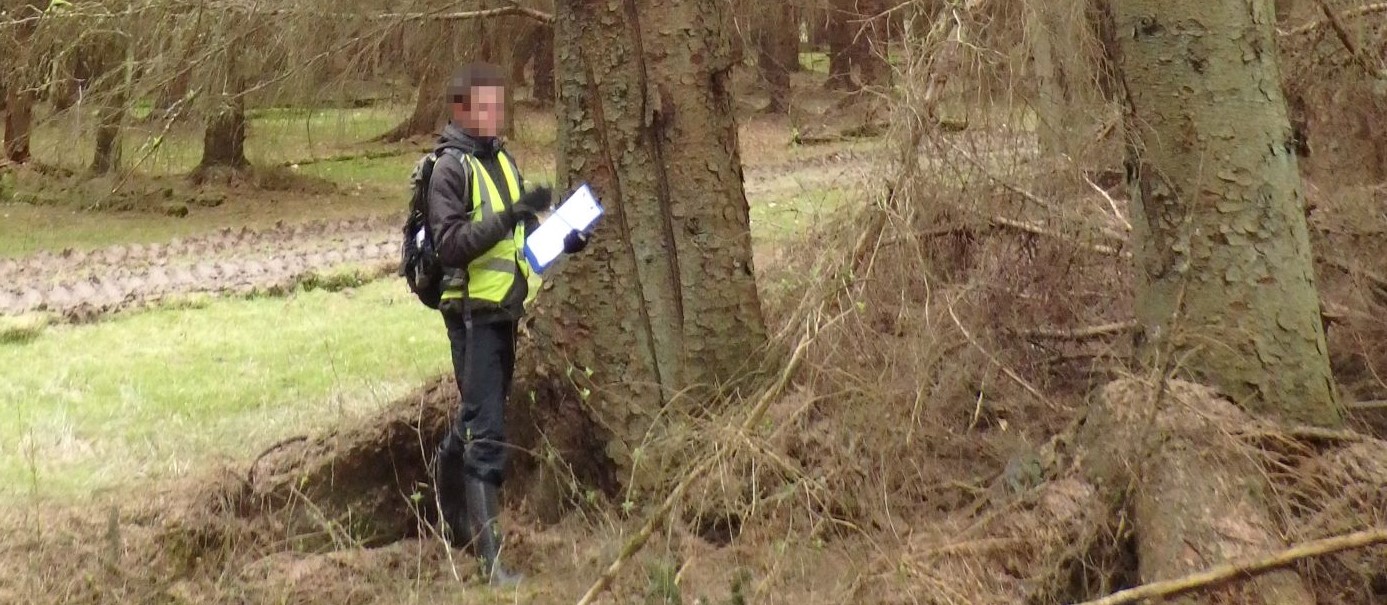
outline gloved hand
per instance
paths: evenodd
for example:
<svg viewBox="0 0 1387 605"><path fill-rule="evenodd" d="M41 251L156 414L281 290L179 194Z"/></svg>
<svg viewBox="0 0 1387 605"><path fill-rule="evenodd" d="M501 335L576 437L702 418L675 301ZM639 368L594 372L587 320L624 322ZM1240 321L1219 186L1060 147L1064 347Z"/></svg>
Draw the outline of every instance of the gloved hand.
<svg viewBox="0 0 1387 605"><path fill-rule="evenodd" d="M578 231L572 231L565 237L563 250L565 254L574 254L582 251L587 245L589 238L588 234Z"/></svg>
<svg viewBox="0 0 1387 605"><path fill-rule="evenodd" d="M517 220L532 218L549 208L552 203L552 192L548 187L540 186L523 194L512 206L511 210Z"/></svg>

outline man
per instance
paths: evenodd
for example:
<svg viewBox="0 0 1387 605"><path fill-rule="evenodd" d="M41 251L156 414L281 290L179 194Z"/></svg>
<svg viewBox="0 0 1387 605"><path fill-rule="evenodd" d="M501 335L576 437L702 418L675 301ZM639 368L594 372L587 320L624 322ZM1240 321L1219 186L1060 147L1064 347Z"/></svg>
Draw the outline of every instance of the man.
<svg viewBox="0 0 1387 605"><path fill-rule="evenodd" d="M499 511L498 491L503 479L506 457L503 426L504 404L509 394L513 371L517 325L532 294L529 287L530 269L523 255L523 238L538 225L537 215L550 206L551 191L542 186L526 193L515 161L504 151L499 135L505 120L505 85L499 67L477 62L459 69L447 85L451 119L439 139L440 154L431 176L428 194L429 221L440 265L444 266L443 293L439 306L449 335L454 370L461 397L461 411L438 451L435 482L444 529L454 547L474 543L483 563L483 571L493 585L511 585L522 579L500 564L501 536L496 520ZM586 245L586 236L575 232L565 242L565 252L576 253Z"/></svg>

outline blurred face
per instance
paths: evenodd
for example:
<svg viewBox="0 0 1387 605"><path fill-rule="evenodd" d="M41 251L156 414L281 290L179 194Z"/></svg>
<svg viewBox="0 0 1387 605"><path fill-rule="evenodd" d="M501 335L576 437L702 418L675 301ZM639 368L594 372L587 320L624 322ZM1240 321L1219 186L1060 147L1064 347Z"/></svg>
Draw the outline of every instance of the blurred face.
<svg viewBox="0 0 1387 605"><path fill-rule="evenodd" d="M459 104L453 105L454 119L467 129L469 133L480 136L494 137L499 135L505 121L504 88L500 86L479 86L471 88L470 107Z"/></svg>

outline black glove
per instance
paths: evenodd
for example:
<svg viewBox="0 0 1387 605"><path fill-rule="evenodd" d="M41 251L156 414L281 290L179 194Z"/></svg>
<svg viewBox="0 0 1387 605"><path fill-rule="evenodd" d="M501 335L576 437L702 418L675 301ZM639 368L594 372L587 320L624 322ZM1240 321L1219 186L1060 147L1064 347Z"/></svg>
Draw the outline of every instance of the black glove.
<svg viewBox="0 0 1387 605"><path fill-rule="evenodd" d="M523 194L512 206L511 211L517 221L534 217L549 208L552 203L552 192L548 187L540 186Z"/></svg>
<svg viewBox="0 0 1387 605"><path fill-rule="evenodd" d="M575 231L571 231L564 239L564 246L563 250L565 254L574 254L582 251L588 243L589 237L586 233Z"/></svg>

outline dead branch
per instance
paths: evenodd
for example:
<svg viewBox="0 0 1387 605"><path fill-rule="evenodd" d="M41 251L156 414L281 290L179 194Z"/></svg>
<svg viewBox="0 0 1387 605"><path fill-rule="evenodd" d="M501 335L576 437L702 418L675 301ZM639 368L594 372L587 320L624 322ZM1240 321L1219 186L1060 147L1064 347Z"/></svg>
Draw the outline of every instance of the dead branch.
<svg viewBox="0 0 1387 605"><path fill-rule="evenodd" d="M1129 253L1122 252L1119 248L1103 244L1092 244L1075 241L1073 239L1057 233L1051 232L1038 225L1001 216L994 216L989 219L994 225L1067 242L1079 247L1087 249L1100 254L1111 256L1129 256Z"/></svg>
<svg viewBox="0 0 1387 605"><path fill-rule="evenodd" d="M1363 68L1366 74L1373 77L1381 77L1382 72L1362 50L1349 34L1340 17L1335 13L1326 0L1316 0L1318 4L1332 28L1337 38L1353 58L1356 63Z"/></svg>
<svg viewBox="0 0 1387 605"><path fill-rule="evenodd" d="M1302 427L1280 428L1274 427L1272 428L1255 428L1236 431L1237 436L1258 439L1284 439L1289 438L1304 441L1336 442L1353 443L1365 440L1365 435L1351 431L1343 431L1313 427Z"/></svg>
<svg viewBox="0 0 1387 605"><path fill-rule="evenodd" d="M1051 409L1060 409L1059 407L1022 377L1004 364L977 342L955 313L951 304L946 307L953 322L972 346L986 357L992 364L996 366L1009 378L1015 382L1038 400Z"/></svg>
<svg viewBox="0 0 1387 605"><path fill-rule="evenodd" d="M1204 588L1236 579L1243 579L1286 567L1300 560L1387 542L1387 528L1377 528L1309 542L1287 549L1267 557L1251 561L1218 565L1208 570L1181 578L1151 583L1134 588L1120 591L1099 599L1084 602L1078 605L1120 605L1154 597L1168 597Z"/></svg>
<svg viewBox="0 0 1387 605"><path fill-rule="evenodd" d="M422 149L407 148L405 149L394 149L360 152L346 153L316 158L311 158L281 162L280 166L285 168L298 167L322 163L328 163L361 160L370 160L395 157L417 153L427 153L429 149Z"/></svg>
<svg viewBox="0 0 1387 605"><path fill-rule="evenodd" d="M1056 340L1084 340L1128 332L1137 327L1136 321L1125 321L1123 322L1116 322L1089 327L1065 330L1061 329L1036 329L1023 331L1018 334L1028 338L1036 338Z"/></svg>
<svg viewBox="0 0 1387 605"><path fill-rule="evenodd" d="M1338 20L1361 17L1381 12L1387 12L1387 1L1357 7L1337 15ZM1310 33L1326 25L1332 25L1330 19L1323 19L1310 22L1286 31L1278 32L1283 37L1299 36Z"/></svg>
<svg viewBox="0 0 1387 605"><path fill-rule="evenodd" d="M310 16L316 19L418 22L450 22L515 15L527 17L545 24L553 24L554 18L552 14L511 3L504 6L470 11L450 12L378 13L374 14L358 13L307 12L299 9L264 9L246 5L227 5L216 7L227 11L260 16ZM13 27L47 19L90 20L103 20L130 16L148 12L168 13L169 8L164 6L149 6L118 13L74 10L36 15L0 22L0 28Z"/></svg>
<svg viewBox="0 0 1387 605"><path fill-rule="evenodd" d="M1387 411L1387 400L1377 400L1373 401L1364 401L1344 404L1346 408L1352 411Z"/></svg>

